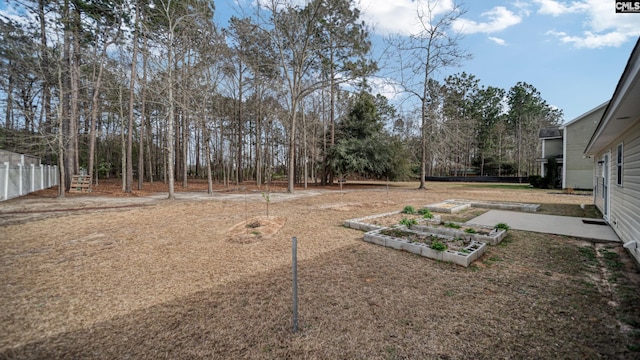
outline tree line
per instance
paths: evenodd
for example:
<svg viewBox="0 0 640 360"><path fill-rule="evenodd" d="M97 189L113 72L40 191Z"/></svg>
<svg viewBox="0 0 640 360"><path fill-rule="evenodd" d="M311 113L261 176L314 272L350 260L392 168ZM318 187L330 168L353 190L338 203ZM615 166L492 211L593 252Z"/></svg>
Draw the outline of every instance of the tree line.
<svg viewBox="0 0 640 360"><path fill-rule="evenodd" d="M5 112L4 126L0 128L0 148L39 156L47 163L60 165L60 197L70 185L71 176L84 169L93 180L119 176L125 192L143 188L143 180L167 182L171 199L176 181L186 188L191 177L207 178L211 192L213 183L238 184L248 180L265 187L275 180L286 181L289 192L310 182L325 184L350 176L396 180L420 178L423 188L425 175L525 175L537 173L538 129L559 124L563 113L549 106L532 84L518 83L508 90L482 86L473 74L457 73L439 81L434 73L467 60L470 56L461 51L450 29L451 21L463 13L458 3L447 13L430 12L431 0L418 14L425 29L417 34L388 42L400 60L398 87L418 100L399 106L375 91L370 82L386 65L372 59L370 34L353 0L313 0L300 7L285 0L261 1L242 16L232 17L224 27L214 21L215 3L209 0L25 0L6 3L20 9L18 17L0 16L0 106Z"/></svg>

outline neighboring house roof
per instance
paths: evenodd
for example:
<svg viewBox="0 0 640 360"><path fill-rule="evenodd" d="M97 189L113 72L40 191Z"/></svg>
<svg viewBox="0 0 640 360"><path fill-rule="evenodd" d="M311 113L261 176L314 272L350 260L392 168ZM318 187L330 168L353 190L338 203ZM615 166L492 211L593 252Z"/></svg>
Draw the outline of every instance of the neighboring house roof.
<svg viewBox="0 0 640 360"><path fill-rule="evenodd" d="M584 119L590 115L600 110L609 104L609 101L605 101L605 102L594 108L582 114L570 121L564 124L559 128L564 129L569 126Z"/></svg>
<svg viewBox="0 0 640 360"><path fill-rule="evenodd" d="M562 138L563 134L563 130L562 129L558 127L553 127L555 128L544 128L540 129L539 136L540 139L547 139Z"/></svg>
<svg viewBox="0 0 640 360"><path fill-rule="evenodd" d="M612 98L607 107L596 129L585 150L585 155L593 155L605 147L612 142L639 119L640 109L640 73L640 37L633 50L623 73L618 83Z"/></svg>

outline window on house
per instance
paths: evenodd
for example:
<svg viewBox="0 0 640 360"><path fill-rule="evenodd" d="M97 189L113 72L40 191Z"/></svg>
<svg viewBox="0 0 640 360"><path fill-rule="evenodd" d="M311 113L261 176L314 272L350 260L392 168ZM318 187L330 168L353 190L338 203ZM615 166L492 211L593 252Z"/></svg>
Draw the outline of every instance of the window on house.
<svg viewBox="0 0 640 360"><path fill-rule="evenodd" d="M618 145L617 150L617 159L616 163L617 169L617 185L622 187L623 183L623 145L622 143Z"/></svg>

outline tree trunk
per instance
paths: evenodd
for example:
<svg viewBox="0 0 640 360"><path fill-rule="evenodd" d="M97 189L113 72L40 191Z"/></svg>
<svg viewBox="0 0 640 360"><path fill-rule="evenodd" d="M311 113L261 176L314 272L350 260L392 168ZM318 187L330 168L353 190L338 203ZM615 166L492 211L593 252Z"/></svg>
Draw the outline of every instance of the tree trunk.
<svg viewBox="0 0 640 360"><path fill-rule="evenodd" d="M126 151L126 165L127 171L125 183L126 183L125 190L126 193L131 193L133 184L133 156L132 152L133 142L134 104L135 106L135 88L137 75L138 35L137 27L139 19L139 2L136 2L135 11L136 12L132 43L133 49L130 78L129 95L128 122L128 127Z"/></svg>
<svg viewBox="0 0 640 360"><path fill-rule="evenodd" d="M186 189L188 186L188 155L189 133L189 112L187 109L183 109L182 114L182 137L181 141L182 163L182 187ZM186 93L185 96L186 99Z"/></svg>
<svg viewBox="0 0 640 360"><path fill-rule="evenodd" d="M167 170L166 172L168 176L168 200L175 200L174 187L174 126L174 110L173 79L173 38L171 32L169 36L168 57L168 97L169 107L167 131Z"/></svg>
<svg viewBox="0 0 640 360"><path fill-rule="evenodd" d="M127 164L126 149L126 138L124 130L125 126L124 117L123 99L124 88L121 86L119 89L119 116L120 126L122 130L120 133L121 147L121 171L122 191L126 193Z"/></svg>
<svg viewBox="0 0 640 360"><path fill-rule="evenodd" d="M94 92L92 98L92 104L90 124L89 158L88 159L88 178L91 179L89 186L89 190L91 189L93 178L93 174L95 157L96 131L99 103L99 97L104 66L103 60L106 55L107 44L105 45L100 60L98 73L96 82L94 86Z"/></svg>
<svg viewBox="0 0 640 360"><path fill-rule="evenodd" d="M427 112L427 82L425 79L425 87L424 94L422 100L421 132L421 161L420 182L419 189L426 189L425 183L426 179L427 152L427 135L427 126L428 122L427 117L428 117Z"/></svg>
<svg viewBox="0 0 640 360"><path fill-rule="evenodd" d="M259 92L257 108L255 144L255 156L256 178L256 185L259 189L262 184L262 155L261 151L262 133L262 98L263 94Z"/></svg>
<svg viewBox="0 0 640 360"><path fill-rule="evenodd" d="M45 15L45 0L39 0L38 4L39 8L40 36L41 58L42 64L41 68L43 81L42 82L43 104L43 109L45 121L45 133L51 133L51 87L49 70L50 68L49 53L47 43L47 33ZM49 146L46 150L46 163L50 165L50 155Z"/></svg>
<svg viewBox="0 0 640 360"><path fill-rule="evenodd" d="M302 161L304 181L304 188L307 189L308 187L308 154L307 137L306 116L305 118L304 105L302 108L302 112L301 117L302 115L303 135L303 161Z"/></svg>
<svg viewBox="0 0 640 360"><path fill-rule="evenodd" d="M59 198L65 198L66 182L65 164L64 157L65 146L64 145L64 132L59 130L56 137L57 139L58 161L59 181L57 196ZM63 91L65 88L63 79L63 69L65 69L66 65L64 61L64 54L62 54L63 58L58 67L58 83L60 98L63 99L64 95ZM64 105L62 102L58 104L58 128L62 130L64 122Z"/></svg>
<svg viewBox="0 0 640 360"><path fill-rule="evenodd" d="M237 185L243 182L243 171L242 167L243 161L242 157L243 153L243 86L243 75L242 62L239 66L238 103L238 108L237 112L238 116L237 123L237 133L236 156L236 183Z"/></svg>
<svg viewBox="0 0 640 360"><path fill-rule="evenodd" d="M138 182L137 189L142 191L145 172L144 169L144 153L146 137L146 107L147 67L146 44L146 36L144 39L145 47L143 50L143 77L141 87L141 113L139 129L139 142L138 165ZM139 3L136 3L136 7L142 10L142 7L139 7ZM148 158L150 158L150 153L148 153ZM136 19L136 24L139 22ZM149 167L149 173L151 170Z"/></svg>
<svg viewBox="0 0 640 360"><path fill-rule="evenodd" d="M289 142L288 157L288 177L287 192L292 194L294 193L295 175L295 156L296 144L295 140L296 136L296 120L297 102L294 100L291 107L290 118Z"/></svg>
<svg viewBox="0 0 640 360"><path fill-rule="evenodd" d="M59 113L61 121L61 138L60 143L62 147L60 152L69 150L68 146L71 122L70 116L71 62L71 21L70 17L69 0L64 0L63 11L64 36L63 43L63 57L62 72L65 72L61 76L63 80L60 87L61 109ZM64 178L64 183L62 177L60 180L61 184L65 184L63 191L67 190L71 180L69 173L71 171L69 162L66 155L60 173Z"/></svg>
<svg viewBox="0 0 640 360"><path fill-rule="evenodd" d="M8 72L9 72L7 88L6 97L6 102L5 125L5 129L13 129L13 115L12 117L13 109L12 111L13 105L13 85L14 87L13 74L12 76L13 70L12 62L13 61L9 60L8 65Z"/></svg>
<svg viewBox="0 0 640 360"><path fill-rule="evenodd" d="M208 193L210 196L213 192L211 161L210 136L210 134L207 124L206 126L206 121L203 120L203 134L205 145L205 154L207 174Z"/></svg>
<svg viewBox="0 0 640 360"><path fill-rule="evenodd" d="M71 176L79 173L78 129L80 117L79 112L80 76L80 26L80 10L76 8L74 12L73 21L73 48L71 60L70 78L71 82L71 109L69 119L69 139L68 137L66 160L68 167L69 173L66 175L69 181L69 187L71 180Z"/></svg>
<svg viewBox="0 0 640 360"><path fill-rule="evenodd" d="M201 127L195 126L194 125L195 141L194 149L195 153L194 155L195 165L195 172L191 175L197 178L198 178L200 174L200 168L201 166L200 161L201 153L200 155L201 147L201 131L202 131Z"/></svg>
<svg viewBox="0 0 640 360"><path fill-rule="evenodd" d="M143 71L142 98L142 121L146 121L147 134L145 140L146 140L147 156L148 181L153 185L153 178L154 174L152 160L152 136L151 115L146 115L146 101L147 79L148 50L146 33L143 31L144 39L143 62ZM144 146L143 147L143 142L140 142L141 152ZM142 153L139 157L143 157ZM141 140L143 135L141 134ZM156 163L157 165L157 158Z"/></svg>

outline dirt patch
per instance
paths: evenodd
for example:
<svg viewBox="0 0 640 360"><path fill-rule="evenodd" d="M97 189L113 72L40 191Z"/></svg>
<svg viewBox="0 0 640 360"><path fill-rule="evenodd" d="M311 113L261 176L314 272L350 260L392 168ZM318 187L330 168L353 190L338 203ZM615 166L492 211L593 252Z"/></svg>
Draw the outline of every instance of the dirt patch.
<svg viewBox="0 0 640 360"><path fill-rule="evenodd" d="M268 216L257 216L242 222L231 227L228 231L229 241L233 243L246 244L253 243L271 238L274 235L283 227L286 222L286 218L282 217Z"/></svg>
<svg viewBox="0 0 640 360"><path fill-rule="evenodd" d="M416 190L416 183L396 184L388 189L384 183L346 184L342 191L332 188L297 189L294 195L278 192L278 200L269 204L269 216L286 220L271 237L243 245L228 240L233 226L246 235L246 225L266 215L266 204L259 189L231 189L209 195L204 191L179 192L176 201L163 201L164 194L134 197L74 196L62 201L38 195L0 203L0 214L16 207L24 211L67 208L74 210L39 213L28 221L0 226L0 358L174 358L381 358L633 358L634 334L638 287L631 282L609 287L614 294L601 292L589 275L603 277L598 260L593 263L579 249L585 244L568 238L512 231L499 246L490 246L486 254L467 269L362 242L362 232L342 227L342 220L398 210L407 205L419 206L453 198L531 202L578 208L584 197L550 194L544 190L467 188L458 184L428 184L429 190ZM300 334L291 334L291 239L298 237L300 309ZM95 209L124 200L154 205L106 210ZM363 204L346 211L335 211L330 204ZM614 295L618 308L608 305Z"/></svg>

